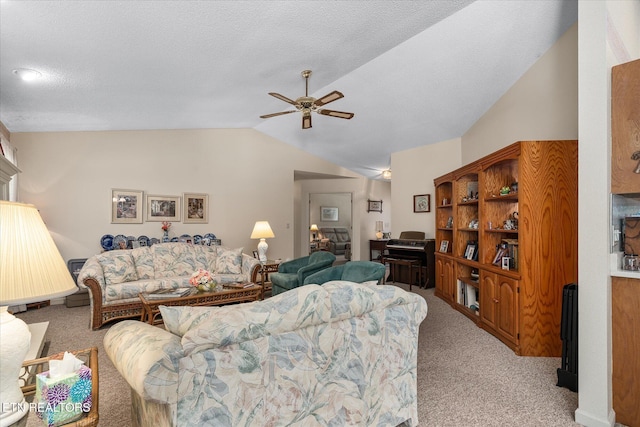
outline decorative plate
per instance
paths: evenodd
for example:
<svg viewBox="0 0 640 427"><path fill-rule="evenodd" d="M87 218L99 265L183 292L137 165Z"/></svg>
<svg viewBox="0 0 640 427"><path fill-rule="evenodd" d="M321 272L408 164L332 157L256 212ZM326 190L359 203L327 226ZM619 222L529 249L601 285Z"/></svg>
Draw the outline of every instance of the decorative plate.
<svg viewBox="0 0 640 427"><path fill-rule="evenodd" d="M140 242L141 242L141 246L150 246L151 244L150 240L147 236L143 235L140 235L137 240Z"/></svg>
<svg viewBox="0 0 640 427"><path fill-rule="evenodd" d="M202 243L202 236L197 234L195 235L193 235L193 243L197 245L203 244Z"/></svg>
<svg viewBox="0 0 640 427"><path fill-rule="evenodd" d="M113 248L115 249L119 249L121 243L124 243L125 249L127 244L127 240L126 236L122 235L116 235L113 241Z"/></svg>
<svg viewBox="0 0 640 427"><path fill-rule="evenodd" d="M101 237L100 243L103 249L107 251L111 250L113 247L114 240L114 236L109 234L107 234Z"/></svg>
<svg viewBox="0 0 640 427"><path fill-rule="evenodd" d="M178 237L175 237L171 238L170 242L179 242L179 238Z"/></svg>
<svg viewBox="0 0 640 427"><path fill-rule="evenodd" d="M149 244L150 246L161 242L160 241L159 239L154 237L150 239L150 244Z"/></svg>
<svg viewBox="0 0 640 427"><path fill-rule="evenodd" d="M208 233L203 236L205 239L209 239L213 240L217 238L216 237L215 234L211 233Z"/></svg>

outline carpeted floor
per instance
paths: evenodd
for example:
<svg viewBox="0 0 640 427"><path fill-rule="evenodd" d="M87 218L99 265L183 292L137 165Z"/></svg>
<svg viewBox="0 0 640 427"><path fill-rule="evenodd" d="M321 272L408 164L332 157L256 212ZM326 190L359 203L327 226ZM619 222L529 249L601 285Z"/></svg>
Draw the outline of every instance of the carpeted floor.
<svg viewBox="0 0 640 427"><path fill-rule="evenodd" d="M464 316L433 295L433 289L424 290L413 287L413 291L426 299L429 309L427 317L420 327L418 370L418 388L420 427L521 426L579 426L573 420L577 402L577 393L556 386L556 370L560 365L560 358L539 358L519 357L488 333L477 327ZM99 347L99 401L100 427L122 427L130 425L130 394L129 387L112 365L103 349L102 342L108 326L93 332L88 327L90 307L67 308L62 304L17 314L28 323L50 321L47 338L50 342L48 354L68 350L79 349L95 346ZM34 414L30 414L27 426L41 426ZM407 290L408 286L397 284Z"/></svg>

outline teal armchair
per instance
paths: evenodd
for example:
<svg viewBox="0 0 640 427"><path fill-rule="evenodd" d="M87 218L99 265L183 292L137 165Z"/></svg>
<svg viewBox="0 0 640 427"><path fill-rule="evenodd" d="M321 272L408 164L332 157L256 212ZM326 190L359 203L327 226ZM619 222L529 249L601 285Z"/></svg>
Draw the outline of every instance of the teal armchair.
<svg viewBox="0 0 640 427"><path fill-rule="evenodd" d="M311 284L322 284L334 280L343 280L360 283L377 280L379 284L384 277L386 270L385 266L381 263L368 261L351 261L344 264L328 268L307 276L304 280L304 285Z"/></svg>
<svg viewBox="0 0 640 427"><path fill-rule="evenodd" d="M278 272L269 274L272 285L272 296L303 285L305 278L314 273L327 268L331 266L336 258L332 253L324 251L317 251L308 256L295 259L281 263L278 268Z"/></svg>

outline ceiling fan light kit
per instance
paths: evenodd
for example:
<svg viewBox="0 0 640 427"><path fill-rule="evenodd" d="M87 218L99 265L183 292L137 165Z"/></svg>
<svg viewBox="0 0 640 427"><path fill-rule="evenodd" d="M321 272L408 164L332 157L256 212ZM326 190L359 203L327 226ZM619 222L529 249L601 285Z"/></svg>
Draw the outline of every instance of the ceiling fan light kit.
<svg viewBox="0 0 640 427"><path fill-rule="evenodd" d="M351 119L354 115L354 113L323 109L318 108L345 96L339 91L333 91L326 95L318 99L308 96L308 80L312 73L312 70L304 70L301 74L305 81L305 95L298 98L294 101L280 94L273 92L269 92L270 95L294 106L297 110L291 110L259 116L262 118L268 118L293 113L299 111L302 113L302 129L308 129L312 127L311 111L323 115L345 119Z"/></svg>

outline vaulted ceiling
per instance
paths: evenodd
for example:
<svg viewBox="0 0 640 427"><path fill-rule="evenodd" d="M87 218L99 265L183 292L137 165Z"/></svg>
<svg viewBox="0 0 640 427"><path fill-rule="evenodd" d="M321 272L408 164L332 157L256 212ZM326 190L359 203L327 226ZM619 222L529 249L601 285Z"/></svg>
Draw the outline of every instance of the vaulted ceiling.
<svg viewBox="0 0 640 427"><path fill-rule="evenodd" d="M11 132L215 128L252 128L368 177L379 178L382 170L390 167L390 153L462 136L577 19L577 0L307 1L33 1L1 0L0 5L0 119ZM301 112L265 119L258 116L293 109L290 105L267 94L274 91L294 100L306 92L301 72L306 69L314 71L309 81L309 95L317 98L337 89L345 96L324 108L356 113L351 120L312 114L312 129L301 130ZM19 80L12 70L20 68L36 69L43 78L29 83Z"/></svg>

